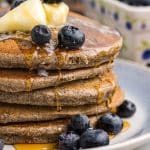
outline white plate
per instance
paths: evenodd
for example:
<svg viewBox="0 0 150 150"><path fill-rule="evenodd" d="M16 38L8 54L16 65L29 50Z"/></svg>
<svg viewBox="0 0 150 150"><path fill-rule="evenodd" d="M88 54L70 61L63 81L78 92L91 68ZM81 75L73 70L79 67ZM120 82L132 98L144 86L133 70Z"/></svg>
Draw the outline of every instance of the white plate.
<svg viewBox="0 0 150 150"><path fill-rule="evenodd" d="M132 118L128 120L131 124L131 128L126 132L122 133L118 135L112 140L110 145L105 147L97 148L92 149L95 150L129 150L137 148L149 142L150 142L150 91L150 70L144 67L139 66L136 64L122 60L117 60L116 63L115 67L115 71L117 72L119 82L121 86L124 90L126 94L126 98L132 100L137 106L137 110L136 114ZM11 146L5 146L4 150L13 150L15 149Z"/></svg>

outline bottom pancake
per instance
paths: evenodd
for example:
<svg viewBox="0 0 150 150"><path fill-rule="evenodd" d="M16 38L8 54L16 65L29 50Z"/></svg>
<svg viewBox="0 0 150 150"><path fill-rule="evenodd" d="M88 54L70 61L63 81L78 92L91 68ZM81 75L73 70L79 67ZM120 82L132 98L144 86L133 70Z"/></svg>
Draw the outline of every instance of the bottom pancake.
<svg viewBox="0 0 150 150"><path fill-rule="evenodd" d="M57 120L43 122L21 123L14 124L0 125L0 138L4 140L6 144L17 144L22 143L20 144L27 143L35 143L33 144L40 143L52 143L57 142L58 135L62 133L62 132L66 130L69 123L69 119L61 119ZM106 112L107 111L111 111L112 108L116 108L118 106L123 102L124 96L124 95L121 89L118 89L115 93L110 104L108 104L107 110L98 114L96 112L91 116L89 116L91 124L93 125L96 123L97 117L98 116ZM82 111L83 112L78 112L80 113L84 112Z"/></svg>

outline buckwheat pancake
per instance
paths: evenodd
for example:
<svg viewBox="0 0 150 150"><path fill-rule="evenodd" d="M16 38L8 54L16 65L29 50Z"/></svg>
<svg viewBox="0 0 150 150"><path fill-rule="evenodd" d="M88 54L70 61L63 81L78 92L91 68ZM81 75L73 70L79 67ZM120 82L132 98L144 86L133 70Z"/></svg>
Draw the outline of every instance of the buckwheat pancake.
<svg viewBox="0 0 150 150"><path fill-rule="evenodd" d="M17 144L22 143L20 144L27 143L34 143L34 144L38 143L42 143L42 144L46 143L50 143L57 142L58 135L59 135L64 131L65 131L67 127L69 124L69 120L67 119L61 119L57 120L42 122L38 122L34 123L34 122L10 124L4 125L1 124L0 127L0 138L4 139L5 143L8 144ZM94 125L98 116L108 111L111 111L112 108L116 108L118 106L122 103L124 98L124 94L121 89L118 88L112 98L111 102L105 110L98 109L98 115L96 111L95 114L95 116L89 116L91 124ZM25 114L24 115L24 111L22 111L21 116L25 115L27 114L27 109ZM28 116L29 118L29 115L33 115L31 114L26 115ZM83 111L79 112L80 113L84 112ZM29 111L28 113L31 111L29 109ZM97 108L94 109L97 110ZM17 117L19 117L18 114ZM69 118L71 116L70 114Z"/></svg>
<svg viewBox="0 0 150 150"><path fill-rule="evenodd" d="M111 97L114 92L117 85L115 75L111 72L105 74L103 78L96 77L91 79L84 80L74 81L60 85L60 86L49 88L38 90L37 90L30 92L9 93L7 92L0 92L0 102L8 103L25 104L33 105L48 106L58 106L56 107L63 106L76 106L88 104L97 104L97 100L100 103L106 100L110 97Z"/></svg>
<svg viewBox="0 0 150 150"><path fill-rule="evenodd" d="M121 104L124 97L124 95L121 89L119 88L118 87L115 91L115 92L111 98L104 102L100 104L96 105L86 105L75 107L69 106L71 107L62 107L61 111L57 111L57 108L55 107L44 107L38 106L20 105L10 104L4 103L0 103L0 124L3 124L17 122L26 122L45 121L54 120L59 119L68 118L77 114L85 114L89 116L106 112L110 108L116 107L120 105ZM117 97L113 99L112 97L116 97L114 96L117 95Z"/></svg>
<svg viewBox="0 0 150 150"><path fill-rule="evenodd" d="M31 40L30 34L26 33L21 33L1 34L0 37L0 68L24 68L31 69L44 68L48 70L65 69L73 69L89 67L94 67L104 63L111 62L116 58L122 45L122 39L119 33L115 30L108 28L110 27L103 26L95 21L92 20L74 13L70 13L67 24L69 25L73 25L81 29L85 33L86 39L84 44L81 49L73 50L66 50L57 48L56 44L57 42L57 35L60 28L52 28L52 35L53 39L50 42L50 44L46 44L45 46L41 47L34 45Z"/></svg>
<svg viewBox="0 0 150 150"><path fill-rule="evenodd" d="M100 78L102 78L105 73L109 72L112 68L112 64L105 64L98 67L92 68L86 68L73 70L69 71L70 70L52 71L48 71L41 69L40 69L37 71L29 71L21 69L1 69L0 72L0 91L9 92L13 92L32 91L37 89L41 89L51 87L57 86L63 83L64 83L77 80L92 78L99 75Z"/></svg>

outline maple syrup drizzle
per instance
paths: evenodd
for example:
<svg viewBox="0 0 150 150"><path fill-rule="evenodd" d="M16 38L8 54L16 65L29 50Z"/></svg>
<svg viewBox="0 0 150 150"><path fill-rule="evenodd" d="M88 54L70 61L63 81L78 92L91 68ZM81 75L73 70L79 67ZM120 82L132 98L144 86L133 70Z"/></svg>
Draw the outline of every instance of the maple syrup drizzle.
<svg viewBox="0 0 150 150"><path fill-rule="evenodd" d="M65 64L65 60L63 56L60 52L61 51L56 50L58 51L55 51L55 53L57 60L58 64L57 65L57 69L60 70L61 70L62 66Z"/></svg>
<svg viewBox="0 0 150 150"><path fill-rule="evenodd" d="M31 76L31 72L29 72L26 78L25 83L25 91L30 92L32 89L33 82L33 78Z"/></svg>
<svg viewBox="0 0 150 150"><path fill-rule="evenodd" d="M100 84L99 84L95 86L95 88L97 92L97 98L96 111L96 116L98 119L99 109L99 105L103 102L101 100L104 95L104 93L100 87Z"/></svg>
<svg viewBox="0 0 150 150"><path fill-rule="evenodd" d="M60 100L60 96L58 91L55 87L55 92L56 104L57 112L60 112L62 110L62 106Z"/></svg>
<svg viewBox="0 0 150 150"><path fill-rule="evenodd" d="M27 87L25 87L27 92L30 92L32 90L33 80L34 79L28 78L30 79L26 79L26 81L25 86Z"/></svg>
<svg viewBox="0 0 150 150"><path fill-rule="evenodd" d="M58 70L58 81L61 81L63 76L62 75L62 71L60 70Z"/></svg>
<svg viewBox="0 0 150 150"><path fill-rule="evenodd" d="M123 128L121 132L126 132L131 126L129 122L125 120L123 123Z"/></svg>

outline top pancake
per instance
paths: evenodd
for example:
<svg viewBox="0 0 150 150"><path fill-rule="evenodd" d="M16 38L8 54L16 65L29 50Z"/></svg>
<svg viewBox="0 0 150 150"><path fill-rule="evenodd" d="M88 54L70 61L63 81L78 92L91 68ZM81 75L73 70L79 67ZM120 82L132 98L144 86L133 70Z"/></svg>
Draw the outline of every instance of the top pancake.
<svg viewBox="0 0 150 150"><path fill-rule="evenodd" d="M75 26L81 29L85 33L86 39L84 44L81 49L73 50L68 50L60 49L56 48L57 39L57 35L60 28L58 29L52 29L52 35L53 39L51 41L49 45L41 47L34 45L31 41L30 34L21 33L17 34L0 34L0 68L23 68L32 69L43 68L48 70L65 69L69 69L67 70L73 69L98 66L103 63L112 61L118 53L122 45L122 39L118 32L100 24L92 20L74 13L70 13L67 24Z"/></svg>

